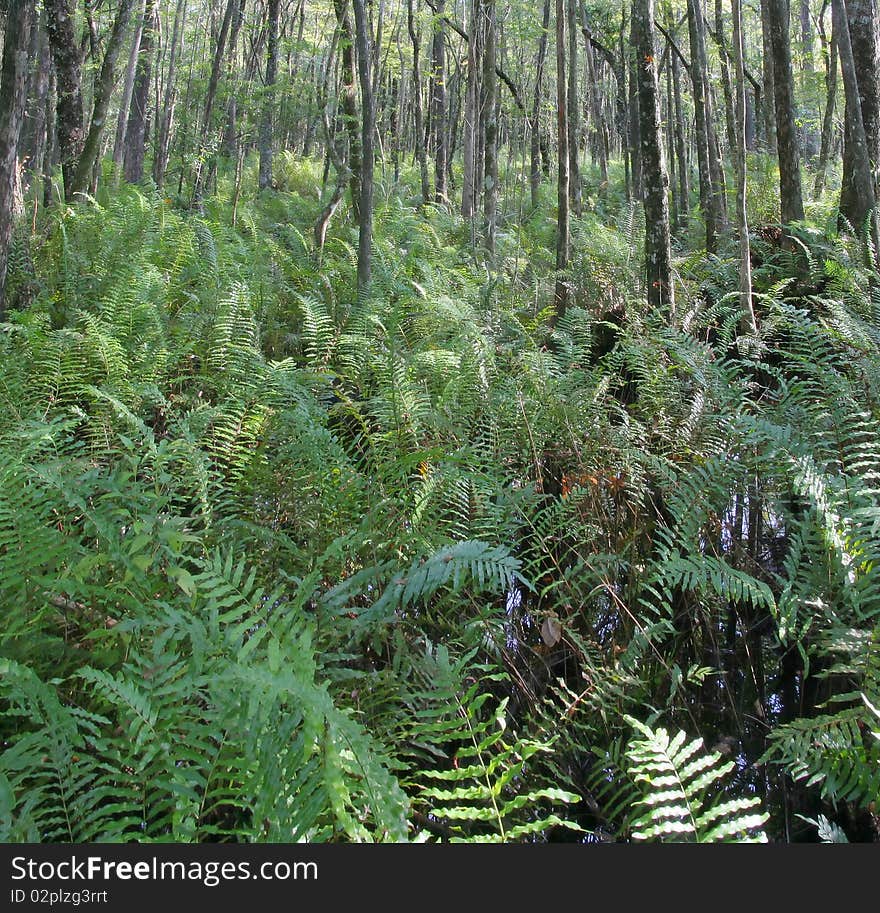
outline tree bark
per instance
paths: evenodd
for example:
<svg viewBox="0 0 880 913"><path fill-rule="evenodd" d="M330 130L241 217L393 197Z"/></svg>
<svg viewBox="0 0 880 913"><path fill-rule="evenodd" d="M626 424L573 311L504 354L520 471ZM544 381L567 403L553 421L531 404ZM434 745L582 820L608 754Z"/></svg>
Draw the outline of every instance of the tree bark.
<svg viewBox="0 0 880 913"><path fill-rule="evenodd" d="M577 218L582 214L582 194L579 159L580 155L579 141L580 131L580 108L578 94L578 77L579 73L578 56L578 0L567 0L567 31L569 59L568 64L568 95L567 100L568 110L567 114L569 165L569 185L572 209Z"/></svg>
<svg viewBox="0 0 880 913"><path fill-rule="evenodd" d="M375 103L371 74L371 39L364 0L352 0L355 22L358 70L361 93L362 123L361 150L362 156L360 182L360 215L357 272L358 299L368 298L371 290L371 276L374 174L374 149Z"/></svg>
<svg viewBox="0 0 880 913"><path fill-rule="evenodd" d="M435 13L432 38L431 103L431 122L433 137L433 147L435 162L435 201L445 206L448 202L447 181L447 118L445 42L445 32L444 9L446 0L437 0L432 9Z"/></svg>
<svg viewBox="0 0 880 913"><path fill-rule="evenodd" d="M498 138L496 60L497 30L495 4L495 0L483 0L482 11L484 24L483 83L485 104L484 113L484 171L483 196L485 227L485 242L487 250L491 253L495 252L497 221L498 180L497 139Z"/></svg>
<svg viewBox="0 0 880 913"><path fill-rule="evenodd" d="M38 19L32 24L31 54L34 64L28 91L28 103L21 131L20 146L21 150L20 159L26 160L24 191L42 175L48 146L47 119L50 83L50 73L52 66L46 29L45 8Z"/></svg>
<svg viewBox="0 0 880 913"><path fill-rule="evenodd" d="M833 136L833 123L837 89L838 53L836 39L833 35L829 43L823 34L823 55L826 55L826 72L825 76L826 98L821 135L821 141L813 194L816 199L820 198L824 188L827 168Z"/></svg>
<svg viewBox="0 0 880 913"><path fill-rule="evenodd" d="M844 0L832 0L833 29L837 39L847 107L847 119L851 119L845 136L851 167L850 184L841 190L841 215L846 217L856 233L870 239L873 243L876 264L880 267L880 241L874 179L859 94L860 86L851 41L853 23L849 21ZM844 193L850 209L844 212Z"/></svg>
<svg viewBox="0 0 880 913"><path fill-rule="evenodd" d="M268 0L267 19L268 36L267 41L267 56L265 86L266 95L264 100L259 140L259 170L258 185L260 189L267 189L272 182L273 142L274 142L273 127L275 100L275 86L277 73L280 0Z"/></svg>
<svg viewBox="0 0 880 913"><path fill-rule="evenodd" d="M157 0L147 0L144 12L134 85L124 142L124 178L130 183L139 183L143 177L144 162L148 121L148 110L153 60L153 48L156 31Z"/></svg>
<svg viewBox="0 0 880 913"><path fill-rule="evenodd" d="M705 47L702 30L702 12L699 0L687 0L687 12L691 53L691 79L693 90L695 121L695 141L697 153L700 199L705 229L706 247L707 252L715 252L717 244L718 219L715 204L709 158L709 133L707 119L705 72L702 62L705 58Z"/></svg>
<svg viewBox="0 0 880 913"><path fill-rule="evenodd" d="M198 146L199 152L199 160L196 166L193 190L193 205L197 204L201 199L207 172L204 162L206 142L211 129L213 109L219 82L226 44L237 0L227 0L225 9L212 61L212 66L206 93Z"/></svg>
<svg viewBox="0 0 880 913"><path fill-rule="evenodd" d="M635 50L637 39L634 22L631 17L629 40L630 52L627 56L629 77L628 120L628 143L630 158L632 189L633 197L638 200L643 200L643 186L642 165L640 153L641 139L640 133L641 121L639 109L638 64Z"/></svg>
<svg viewBox="0 0 880 913"><path fill-rule="evenodd" d="M569 165L567 112L568 86L566 76L566 0L556 0L556 39L558 171L557 194L558 213L557 220L556 276L555 293L555 323L565 315L568 299L568 284L566 274L570 260Z"/></svg>
<svg viewBox="0 0 880 913"><path fill-rule="evenodd" d="M481 0L471 0L471 34L467 49L467 61L468 65L465 106L463 150L463 179L461 213L463 218L470 219L474 217L477 188L475 184L477 139L479 126L480 70L480 30Z"/></svg>
<svg viewBox="0 0 880 913"><path fill-rule="evenodd" d="M156 145L156 153L153 165L153 177L158 189L163 188L169 153L175 106L176 88L176 70L186 9L186 0L177 0L174 20L163 104L161 110L157 112L158 128L158 137Z"/></svg>
<svg viewBox="0 0 880 913"><path fill-rule="evenodd" d="M430 200L431 195L425 143L425 130L422 100L422 81L420 63L420 49L421 37L415 27L413 0L407 0L407 24L413 51L413 95L415 130L415 149L420 171L422 198L423 203L427 204Z"/></svg>
<svg viewBox="0 0 880 913"><path fill-rule="evenodd" d="M880 11L877 0L847 0L845 8L849 25L849 33L866 145L876 190L880 166ZM856 123L851 101L846 95L842 189L841 194L841 214L849 219L854 228L859 228L856 221L863 209L857 188L860 180L857 176L858 140L852 134ZM841 66L843 70L843 50L840 46Z"/></svg>
<svg viewBox="0 0 880 913"><path fill-rule="evenodd" d="M357 102L355 50L355 36L348 8L348 0L334 0L335 11L341 32L340 53L342 68L342 98L343 118L349 141L349 150L348 161L351 172L350 187L352 210L356 224L360 224L361 182L361 167L362 153L359 126L361 119L358 113Z"/></svg>
<svg viewBox="0 0 880 913"><path fill-rule="evenodd" d="M771 0L760 0L761 21L762 49L763 112L763 141L767 150L776 151L776 129L773 50L771 39L771 19L770 6Z"/></svg>
<svg viewBox="0 0 880 913"><path fill-rule="evenodd" d="M747 211L746 107L746 95L744 69L744 54L741 0L731 0L733 25L732 36L735 73L735 141L734 156L737 184L736 226L738 231L740 259L739 267L740 307L742 314L740 321L740 332L753 335L758 331L752 301L751 255Z"/></svg>
<svg viewBox="0 0 880 913"><path fill-rule="evenodd" d="M540 114L542 94L542 87L550 20L551 5L550 0L544 0L541 31L539 42L536 66L536 77L530 122L530 191L532 208L536 209L539 201L538 196L542 177L540 141L541 136L540 127Z"/></svg>
<svg viewBox="0 0 880 913"><path fill-rule="evenodd" d="M677 161L678 165L679 209L679 225L682 229L687 227L689 212L690 179L684 131L684 120L681 91L680 66L678 56L673 55L670 65L672 69L674 113L674 129Z"/></svg>
<svg viewBox="0 0 880 913"><path fill-rule="evenodd" d="M714 15L716 35L720 53L720 62L723 92L725 104L725 123L728 148L733 156L737 141L735 125L737 121L735 110L734 92L738 91L731 84L730 73L728 63L728 51L726 46L723 16L723 0L715 0Z"/></svg>
<svg viewBox="0 0 880 913"><path fill-rule="evenodd" d="M119 110L113 152L113 159L117 178L121 175L125 151L125 139L128 126L130 109L142 37L146 0L140 0L140 13L137 17L124 78L122 95L119 105Z"/></svg>
<svg viewBox="0 0 880 913"><path fill-rule="evenodd" d="M654 0L634 0L632 8L632 33L636 54L636 66L640 124L640 153L642 164L643 194L646 221L645 244L645 270L648 303L654 308L667 310L671 317L674 313L674 291L672 279L671 235L668 196L669 181L665 166L660 128L661 121L654 38Z"/></svg>
<svg viewBox="0 0 880 913"><path fill-rule="evenodd" d="M57 98L56 107L57 136L65 198L67 202L73 201L74 177L84 140L82 87L81 82L81 57L74 29L74 15L70 0L44 0L47 17L47 26L55 69Z"/></svg>
<svg viewBox="0 0 880 913"><path fill-rule="evenodd" d="M774 99L776 118L776 134L780 173L781 221L787 223L803 220L804 216L800 168L800 152L795 122L793 80L790 40L790 15L789 0L767 0L770 30L770 40L773 56Z"/></svg>
<svg viewBox="0 0 880 913"><path fill-rule="evenodd" d="M18 177L18 152L28 84L28 64L31 24L34 13L33 0L9 0L5 33L0 81L0 321L5 318L5 297L9 249L13 230L16 184Z"/></svg>
<svg viewBox="0 0 880 913"><path fill-rule="evenodd" d="M121 0L117 12L107 44L100 72L96 83L93 109L89 130L73 176L71 195L87 192L92 183L92 176L100 155L100 144L113 91L116 60L121 49L126 26L134 0Z"/></svg>

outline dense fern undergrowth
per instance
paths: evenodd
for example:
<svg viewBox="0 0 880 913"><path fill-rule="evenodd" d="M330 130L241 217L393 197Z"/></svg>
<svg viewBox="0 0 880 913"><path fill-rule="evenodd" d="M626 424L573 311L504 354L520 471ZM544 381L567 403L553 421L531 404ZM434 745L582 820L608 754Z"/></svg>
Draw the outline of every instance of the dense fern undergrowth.
<svg viewBox="0 0 880 913"><path fill-rule="evenodd" d="M877 840L880 787L880 285L863 248L814 222L796 227L793 251L754 233L757 338L738 337L736 259L678 251L679 298L675 315L648 313L638 284L639 216L623 199L588 197L587 213L574 226L573 305L553 327L553 225L548 208L501 226L494 262L472 247L469 227L441 209L418 210L405 188L386 186L376 215L374 294L360 301L354 291L356 230L339 216L319 257L309 231L320 207L320 166L283 160L278 190L236 200L223 182L201 212L134 186L50 214L18 238L9 292L18 303L0 329L0 654L3 752L0 767L0 838L9 841L376 841Z"/></svg>

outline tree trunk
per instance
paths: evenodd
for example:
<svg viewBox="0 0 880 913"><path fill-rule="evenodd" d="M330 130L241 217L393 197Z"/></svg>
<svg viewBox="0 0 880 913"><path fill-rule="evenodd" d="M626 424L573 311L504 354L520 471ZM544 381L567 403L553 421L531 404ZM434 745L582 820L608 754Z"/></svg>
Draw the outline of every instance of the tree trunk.
<svg viewBox="0 0 880 913"><path fill-rule="evenodd" d="M567 31L569 58L568 65L568 95L567 100L568 110L567 114L569 163L569 186L571 197L571 203L574 214L579 217L582 213L582 195L579 158L580 154L579 142L580 130L580 108L578 94L578 27L577 8L578 0L567 0Z"/></svg>
<svg viewBox="0 0 880 913"><path fill-rule="evenodd" d="M371 75L371 40L364 0L352 0L354 11L358 69L361 94L362 120L360 194L360 215L357 272L357 286L359 301L369 297L371 288L371 273L374 173L374 147L375 103Z"/></svg>
<svg viewBox="0 0 880 913"><path fill-rule="evenodd" d="M542 86L550 22L551 0L544 0L541 33L539 41L536 69L536 77L530 123L530 188L532 209L536 209L538 205L538 196L542 172L540 159L541 155L540 144L541 135L540 128L540 113L542 94Z"/></svg>
<svg viewBox="0 0 880 913"><path fill-rule="evenodd" d="M224 14L217 40L204 105L198 146L199 154L194 181L192 202L195 206L201 198L206 180L207 171L204 159L207 138L211 130L213 108L219 82L224 53L231 23L237 0L227 0Z"/></svg>
<svg viewBox="0 0 880 913"><path fill-rule="evenodd" d="M485 103L484 116L484 172L483 195L486 249L492 254L495 250L497 219L498 179L497 142L498 135L497 106L496 54L497 32L495 0L482 0L482 12L484 24L483 83Z"/></svg>
<svg viewBox="0 0 880 913"><path fill-rule="evenodd" d="M445 31L444 14L445 0L436 0L433 10L435 14L432 39L431 110L430 114L433 137L433 148L435 160L435 201L444 205L448 203L447 184L447 138L446 93Z"/></svg>
<svg viewBox="0 0 880 913"><path fill-rule="evenodd" d="M568 89L566 75L566 0L556 0L556 38L558 170L557 199L558 205L557 232L555 303L555 316L554 323L563 317L567 308L568 292L568 283L565 273L568 269L570 256L569 171L567 104Z"/></svg>
<svg viewBox="0 0 880 913"><path fill-rule="evenodd" d="M697 153L699 180L700 202L704 221L707 252L714 252L716 248L718 228L709 158L709 135L707 119L705 72L702 62L705 56L705 46L702 33L702 12L699 0L687 0L687 12L691 52L691 78L693 90L695 121L695 141Z"/></svg>
<svg viewBox="0 0 880 913"><path fill-rule="evenodd" d="M60 162L60 155L58 146L57 123L57 82L55 68L50 65L48 88L46 98L46 146L43 161L42 188L44 208L49 208L52 203L52 197L54 186L54 169Z"/></svg>
<svg viewBox="0 0 880 913"><path fill-rule="evenodd" d="M853 23L849 22L844 0L832 0L833 29L837 39L847 108L848 128L845 135L848 156L851 163L850 183L841 192L841 215L845 217L856 232L873 241L875 262L880 266L880 242L874 180L868 146L868 141L859 96L860 86L851 41ZM844 212L844 195L850 208Z"/></svg>
<svg viewBox="0 0 880 913"><path fill-rule="evenodd" d="M146 0L140 0L140 13L137 17L124 79L122 96L119 105L119 110L113 152L113 159L117 179L121 175L125 151L125 140L129 119L129 114L134 86L144 24Z"/></svg>
<svg viewBox="0 0 880 913"><path fill-rule="evenodd" d="M18 152L28 84L28 65L31 23L34 14L33 0L9 0L5 32L0 83L0 321L5 317L5 299L9 246L11 241L14 218L16 184L18 177Z"/></svg>
<svg viewBox="0 0 880 913"><path fill-rule="evenodd" d="M430 200L430 186L425 145L425 130L422 100L422 81L420 65L420 34L416 32L413 4L413 0L407 0L407 16L408 30L413 50L413 74L415 137L415 149L420 171L422 198L423 203L427 204Z"/></svg>
<svg viewBox="0 0 880 913"><path fill-rule="evenodd" d="M158 128L158 137L156 145L156 154L153 165L153 178L159 190L163 187L169 154L171 133L175 106L176 84L176 67L186 9L186 0L177 0L173 28L163 104L161 110L157 112Z"/></svg>
<svg viewBox="0 0 880 913"><path fill-rule="evenodd" d="M731 84L730 73L728 63L728 51L726 46L723 16L723 0L715 0L714 15L716 35L720 53L719 52L722 81L722 86L725 104L725 123L728 148L733 156L737 141L735 126L737 120L735 111L734 90Z"/></svg>
<svg viewBox="0 0 880 913"><path fill-rule="evenodd" d="M348 8L348 0L334 0L334 6L341 33L340 51L342 67L342 98L343 118L348 136L349 146L348 162L351 171L350 188L352 211L356 223L360 225L361 179L361 164L362 154L359 127L361 119L358 113L357 102L355 51L355 36Z"/></svg>
<svg viewBox="0 0 880 913"><path fill-rule="evenodd" d="M780 175L781 221L785 223L804 220L804 212L801 185L799 146L795 122L793 80L790 40L790 17L789 0L767 0L769 17L770 37L774 63L774 96L776 119L776 133Z"/></svg>
<svg viewBox="0 0 880 913"><path fill-rule="evenodd" d="M32 26L31 54L34 64L28 94L28 103L20 137L21 159L26 161L24 191L42 175L48 144L47 118L51 63L44 9L39 18Z"/></svg>
<svg viewBox="0 0 880 913"><path fill-rule="evenodd" d="M121 0L118 9L106 47L100 72L96 83L93 109L89 130L73 178L71 195L87 192L93 180L93 172L99 161L101 140L113 91L116 60L121 48L127 22L134 0Z"/></svg>
<svg viewBox="0 0 880 913"><path fill-rule="evenodd" d="M463 218L470 219L474 216L477 191L475 180L476 166L477 135L479 128L480 68L480 32L481 0L471 0L471 25L467 53L468 70L466 88L463 149L463 179L461 213Z"/></svg>
<svg viewBox="0 0 880 913"><path fill-rule="evenodd" d="M755 334L757 329L752 299L751 257L747 208L746 111L746 99L741 0L731 0L733 24L733 50L735 70L735 109L736 125L735 134L736 144L733 151L737 183L736 225L739 239L740 262L739 266L740 308L742 312L739 331L744 334Z"/></svg>
<svg viewBox="0 0 880 913"><path fill-rule="evenodd" d="M669 182L665 167L660 127L661 121L654 39L654 0L634 0L632 8L632 34L636 55L636 66L640 124L640 154L642 165L643 194L646 221L645 244L645 269L648 302L653 308L666 310L671 316L674 312L674 292L672 280L671 234L667 191Z"/></svg>
<svg viewBox="0 0 880 913"><path fill-rule="evenodd" d="M226 120L221 147L223 156L236 161L236 174L238 180L241 170L238 164L241 158L239 152L238 119L238 92L234 89L229 94L226 109ZM226 73L227 80L234 85L233 77L235 73L237 40L244 20L246 0L239 0L238 8L233 15L228 42ZM252 52L249 63L245 66L244 81L250 81L253 77L253 71L256 67L257 43L253 42L251 46Z"/></svg>
<svg viewBox="0 0 880 913"><path fill-rule="evenodd" d="M74 199L74 176L84 141L82 88L81 83L81 58L74 27L74 13L69 0L44 0L47 17L47 26L55 69L57 99L56 106L57 136L65 197L69 203Z"/></svg>
<svg viewBox="0 0 880 913"><path fill-rule="evenodd" d="M880 164L880 11L877 0L847 0L845 5L849 26L849 33L866 145L875 185L878 181ZM856 122L848 95L846 96L843 167L843 176L841 192L841 212L858 231L860 225L855 221L863 209L857 188L860 180L856 175L857 163L852 154L859 156L858 141L852 134ZM843 70L843 50L840 46L841 66Z"/></svg>
<svg viewBox="0 0 880 913"><path fill-rule="evenodd" d="M677 55L672 55L671 66L673 80L674 126L676 153L678 168L679 206L679 226L683 229L687 226L689 213L690 179L684 131L684 120L681 93L680 63Z"/></svg>
<svg viewBox="0 0 880 913"><path fill-rule="evenodd" d="M835 102L837 93L838 54L836 37L832 36L830 43L823 41L823 54L827 55L825 80L826 88L826 100L822 128L820 149L813 194L816 199L820 198L823 192L833 136Z"/></svg>
<svg viewBox="0 0 880 913"><path fill-rule="evenodd" d="M762 47L763 114L763 141L767 150L776 151L776 133L774 76L773 49L771 39L771 19L770 6L771 0L760 0Z"/></svg>
<svg viewBox="0 0 880 913"><path fill-rule="evenodd" d="M588 29L584 26L583 30L585 41L585 55L588 84L589 102L593 133L593 146L596 152L600 169L600 176L603 189L608 183L608 153L605 134L605 124L602 109L602 102L599 85L594 50L590 41ZM586 14L585 7L581 5L581 13L584 18Z"/></svg>
<svg viewBox="0 0 880 913"><path fill-rule="evenodd" d="M124 174L128 183L139 183L143 177L143 173L148 121L148 108L153 59L153 45L156 32L157 0L147 0L142 23L140 49L138 56L134 87L125 135Z"/></svg>
<svg viewBox="0 0 880 913"><path fill-rule="evenodd" d="M639 108L638 63L635 55L636 37L634 24L631 19L629 39L630 52L627 56L629 77L628 120L628 144L630 157L632 188L633 198L643 200L643 186L642 165L640 153L641 143L640 129L641 123Z"/></svg>
<svg viewBox="0 0 880 913"><path fill-rule="evenodd" d="M277 71L280 0L268 0L267 19L268 33L265 87L266 95L264 100L259 139L259 172L258 183L259 189L266 189L272 184L273 140L273 124L275 100L275 87Z"/></svg>

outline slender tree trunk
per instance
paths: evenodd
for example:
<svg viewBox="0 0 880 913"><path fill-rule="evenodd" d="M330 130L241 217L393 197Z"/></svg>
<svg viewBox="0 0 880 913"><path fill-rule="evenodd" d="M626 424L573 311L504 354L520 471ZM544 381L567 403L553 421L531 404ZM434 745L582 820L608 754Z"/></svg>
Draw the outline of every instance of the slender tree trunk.
<svg viewBox="0 0 880 913"><path fill-rule="evenodd" d="M431 195L425 144L425 130L422 100L422 81L420 63L420 50L421 38L415 27L415 19L413 5L413 0L407 0L407 17L408 29L413 51L413 95L415 130L415 149L420 171L422 198L424 204L429 203Z"/></svg>
<svg viewBox="0 0 880 913"><path fill-rule="evenodd" d="M25 109L28 81L28 60L31 26L34 13L33 0L9 0L0 77L0 321L5 317L5 297L9 249L15 213L15 193L19 170L18 154L21 129Z"/></svg>
<svg viewBox="0 0 880 913"><path fill-rule="evenodd" d="M880 239L874 178L859 95L859 81L851 41L852 23L848 22L847 9L843 0L832 0L833 29L837 39L847 107L847 117L851 119L845 138L848 148L847 153L851 162L850 186L841 189L841 215L846 217L850 224L859 235L863 234L873 242L875 262L880 267ZM844 212L844 190L850 209Z"/></svg>
<svg viewBox="0 0 880 913"><path fill-rule="evenodd" d="M877 0L847 0L845 5L849 27L849 33L866 145L876 190L880 170L880 11ZM853 135L855 120L850 101L846 95L843 166L843 176L841 192L841 212L857 230L860 226L849 217L858 218L864 208L857 188L861 179L856 176L858 152L858 139ZM843 70L843 50L840 46L841 66Z"/></svg>
<svg viewBox="0 0 880 913"><path fill-rule="evenodd" d="M445 27L444 12L446 0L436 0L432 41L431 102L431 122L433 137L433 148L435 160L435 201L444 205L448 203L447 182L447 110L445 43Z"/></svg>
<svg viewBox="0 0 880 913"><path fill-rule="evenodd" d="M693 90L695 121L695 139L698 165L700 200L705 228L706 250L711 253L716 250L718 228L709 158L709 132L707 122L706 91L702 61L705 55L705 46L702 37L702 11L699 0L687 0L687 9L691 54L691 79Z"/></svg>
<svg viewBox="0 0 880 913"><path fill-rule="evenodd" d="M600 176L603 187L608 184L608 152L605 139L605 125L602 110L602 101L594 52L589 37L589 31L584 27L586 69L588 82L587 88L593 132L593 144L598 160L600 171ZM581 6L582 17L586 15L585 7Z"/></svg>
<svg viewBox="0 0 880 913"><path fill-rule="evenodd" d="M720 53L719 53L723 92L725 104L725 123L728 148L733 156L736 144L735 125L736 121L734 95L734 89L731 84L730 72L728 64L728 50L726 46L723 13L723 0L715 0L714 11L715 29Z"/></svg>
<svg viewBox="0 0 880 913"><path fill-rule="evenodd" d="M135 30L132 40L123 85L122 97L119 104L119 108L113 153L113 159L117 180L122 171L125 149L125 138L127 132L132 95L134 90L135 77L142 38L146 0L140 0L140 11L136 18Z"/></svg>
<svg viewBox="0 0 880 913"><path fill-rule="evenodd" d="M53 179L54 169L60 162L57 131L57 80L54 66L50 64L48 88L46 98L46 146L43 161L42 186L44 208L49 208L52 203L52 197L54 185Z"/></svg>
<svg viewBox="0 0 880 913"><path fill-rule="evenodd" d="M654 0L634 0L632 8L632 34L635 48L640 124L640 146L646 222L645 245L645 268L648 302L654 308L667 310L670 315L674 314L674 293L672 274L671 236L668 197L669 181L665 166L660 128L661 121L654 38Z"/></svg>
<svg viewBox="0 0 880 913"><path fill-rule="evenodd" d="M371 289L372 231L373 219L375 99L373 90L370 65L372 54L365 0L352 0L355 22L358 70L361 93L362 121L361 151L362 155L360 182L360 214L357 271L357 286L359 299L369 297Z"/></svg>
<svg viewBox="0 0 880 913"><path fill-rule="evenodd" d="M773 48L771 38L771 19L770 6L771 0L760 0L762 45L762 49L763 113L763 141L768 151L776 151L776 125L775 104Z"/></svg>
<svg viewBox="0 0 880 913"><path fill-rule="evenodd" d="M572 209L577 218L582 214L582 194L579 157L580 159L580 108L578 94L578 76L579 72L578 57L578 0L567 0L567 31L569 59L568 64L568 96L567 100L568 110L567 114L569 163L569 185Z"/></svg>
<svg viewBox="0 0 880 913"><path fill-rule="evenodd" d="M820 150L814 186L814 198L819 199L823 193L829 156L833 139L834 113L837 89L838 54L836 37L832 37L827 47L823 47L823 52L827 54L825 83L826 87L826 100L823 119Z"/></svg>
<svg viewBox="0 0 880 913"><path fill-rule="evenodd" d="M217 40L204 105L198 146L199 155L193 187L193 205L200 203L207 177L207 170L205 158L207 139L211 131L213 108L219 83L226 44L232 19L236 8L237 0L227 0L223 18Z"/></svg>
<svg viewBox="0 0 880 913"><path fill-rule="evenodd" d="M680 63L677 55L673 55L670 64L673 78L674 126L676 153L678 165L679 207L679 224L682 229L687 226L689 213L690 179L684 131L684 119L681 95Z"/></svg>
<svg viewBox="0 0 880 913"><path fill-rule="evenodd" d="M556 0L556 40L558 172L557 195L558 208L557 229L555 308L555 322L564 316L568 301L568 282L565 273L568 269L570 256L570 226L569 203L570 196L567 109L568 88L566 74L566 0Z"/></svg>
<svg viewBox="0 0 880 913"><path fill-rule="evenodd" d="M480 68L480 30L481 0L471 0L470 35L467 50L468 71L466 89L463 148L463 180L461 213L463 218L470 219L474 217L477 188L475 183L477 138L479 126Z"/></svg>
<svg viewBox="0 0 880 913"><path fill-rule="evenodd" d="M804 212L801 183L799 146L795 122L793 80L790 39L790 15L789 0L768 0L770 35L774 64L774 97L776 117L776 134L780 173L781 221L787 223L804 220Z"/></svg>
<svg viewBox="0 0 880 913"><path fill-rule="evenodd" d="M48 145L47 128L47 115L51 65L44 9L39 18L32 26L31 55L35 65L31 77L30 87L28 91L28 104L20 138L21 159L26 159L24 191L42 175Z"/></svg>
<svg viewBox="0 0 880 913"><path fill-rule="evenodd" d="M130 183L139 183L143 177L144 162L148 124L148 109L153 60L153 45L156 32L157 0L147 0L144 12L141 33L140 51L138 57L134 86L124 140L124 169L125 179Z"/></svg>
<svg viewBox="0 0 880 913"><path fill-rule="evenodd" d="M74 14L70 0L44 0L47 17L47 26L55 69L57 98L56 109L58 146L60 155L65 198L70 203L74 196L74 176L84 141L82 88L81 83L81 58L74 27Z"/></svg>
<svg viewBox="0 0 880 913"><path fill-rule="evenodd" d="M361 179L361 162L362 154L359 127L361 118L358 113L357 102L355 51L355 36L348 7L348 0L334 0L337 19L341 30L340 52L342 67L342 98L343 118L348 136L349 146L348 162L351 171L350 190L353 215L356 223L360 225Z"/></svg>
<svg viewBox="0 0 880 913"><path fill-rule="evenodd" d="M643 187L642 164L640 153L641 143L640 129L641 121L639 106L638 63L635 50L636 44L636 38L633 22L631 18L629 40L630 53L627 55L629 76L628 123L629 128L628 141L630 157L632 188L634 199L643 200Z"/></svg>
<svg viewBox="0 0 880 913"><path fill-rule="evenodd" d="M498 178L497 141L498 137L496 61L497 32L495 0L483 0L482 7L485 43L483 55L483 84L485 96L484 125L484 147L485 165L483 191L486 248L491 254L495 251L497 220Z"/></svg>
<svg viewBox="0 0 880 913"><path fill-rule="evenodd" d="M268 34L265 88L266 94L263 107L259 141L259 189L267 189L272 184L273 141L273 125L275 102L275 88L278 58L278 43L280 0L268 0L267 19Z"/></svg>
<svg viewBox="0 0 880 913"><path fill-rule="evenodd" d="M550 0L544 0L541 31L539 39L538 52L536 66L536 77L530 123L530 182L531 204L533 209L537 209L542 172L540 158L541 153L540 146L541 135L540 122L540 112L543 87L542 87L550 21L551 4Z"/></svg>
<svg viewBox="0 0 880 913"><path fill-rule="evenodd" d="M94 170L99 160L101 142L114 85L116 59L121 48L126 26L134 0L120 0L113 26L108 39L100 72L95 87L95 97L90 125L79 161L73 176L71 195L86 192L92 183Z"/></svg>
<svg viewBox="0 0 880 913"><path fill-rule="evenodd" d="M673 230L679 223L679 188L675 179L676 169L675 135L673 127L675 118L674 109L674 95L672 83L672 71L671 60L667 59L665 70L666 87L665 98L666 148L666 165L669 178L669 201L671 226Z"/></svg>
<svg viewBox="0 0 880 913"><path fill-rule="evenodd" d="M238 92L235 88L229 94L226 109L226 121L221 148L223 156L236 161L236 177L240 177L241 169L237 166L241 158L239 154L238 117ZM233 16L228 41L226 72L226 80L235 86L235 81L237 41L245 14L246 0L239 0L239 5ZM253 42L251 48L251 56L244 73L244 81L249 82L253 77L253 73L256 68L257 42Z"/></svg>
<svg viewBox="0 0 880 913"><path fill-rule="evenodd" d="M745 334L755 334L757 329L752 299L751 257L747 208L746 110L746 94L744 68L744 55L741 0L731 0L733 25L732 30L733 51L735 70L735 110L736 124L735 134L736 144L733 150L737 184L736 224L739 240L740 262L739 266L740 306L742 313L739 330Z"/></svg>
<svg viewBox="0 0 880 913"><path fill-rule="evenodd" d="M159 190L164 186L165 176L168 161L175 106L176 90L176 69L180 44L182 40L182 30L186 9L186 0L177 0L173 28L166 79L163 106L157 113L158 127L158 137L156 145L156 154L153 165L153 178Z"/></svg>

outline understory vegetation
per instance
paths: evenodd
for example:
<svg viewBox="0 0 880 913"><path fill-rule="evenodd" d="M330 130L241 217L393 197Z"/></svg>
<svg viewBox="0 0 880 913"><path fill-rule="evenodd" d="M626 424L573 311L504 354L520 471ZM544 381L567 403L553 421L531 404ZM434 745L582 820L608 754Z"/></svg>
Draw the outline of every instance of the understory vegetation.
<svg viewBox="0 0 880 913"><path fill-rule="evenodd" d="M877 840L880 787L880 283L866 242L838 236L830 209L817 204L786 245L760 222L773 179L764 156L751 156L752 259L757 335L741 335L736 249L699 250L699 225L675 247L675 315L648 308L640 279L643 215L622 193L586 189L584 215L573 220L569 308L554 320L554 221L547 187L538 208L500 219L494 257L473 245L467 221L419 200L416 168L377 183L371 293L356 293L357 227L337 217L319 253L310 232L323 204L320 161L278 157L275 188L256 192L256 158L246 160L242 193L224 169L203 207L109 179L89 202L54 206L19 227L11 254L7 320L0 328L0 657L3 753L0 762L0 839L8 841L374 841Z"/></svg>

